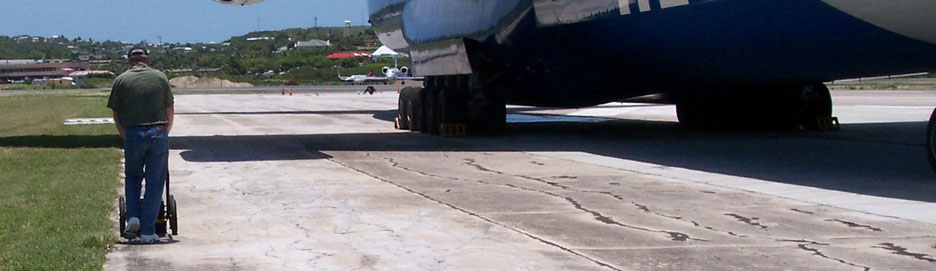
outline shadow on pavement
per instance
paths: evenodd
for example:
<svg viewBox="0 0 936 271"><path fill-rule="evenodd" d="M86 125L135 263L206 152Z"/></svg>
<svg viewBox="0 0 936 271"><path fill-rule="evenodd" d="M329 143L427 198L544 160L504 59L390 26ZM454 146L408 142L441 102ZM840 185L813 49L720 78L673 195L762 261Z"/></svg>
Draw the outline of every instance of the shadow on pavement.
<svg viewBox="0 0 936 271"><path fill-rule="evenodd" d="M843 132L816 132L794 131L785 132L703 131L688 131L671 122L622 120L599 123L533 123L511 124L506 135L500 137L450 138L403 132L391 133L305 135L173 137L172 148L182 150L183 159L194 162L329 159L328 152L339 151L383 152L580 152L665 166L821 188L875 196L932 202L936 202L936 176L929 167L923 145L926 122L843 125Z"/></svg>

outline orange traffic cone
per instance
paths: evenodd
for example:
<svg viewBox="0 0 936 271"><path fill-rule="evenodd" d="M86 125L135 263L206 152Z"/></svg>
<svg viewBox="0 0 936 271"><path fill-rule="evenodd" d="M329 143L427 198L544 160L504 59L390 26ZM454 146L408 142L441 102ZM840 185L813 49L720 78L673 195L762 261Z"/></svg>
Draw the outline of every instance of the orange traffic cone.
<svg viewBox="0 0 936 271"><path fill-rule="evenodd" d="M291 87L289 94L289 96L293 96L293 90Z"/></svg>

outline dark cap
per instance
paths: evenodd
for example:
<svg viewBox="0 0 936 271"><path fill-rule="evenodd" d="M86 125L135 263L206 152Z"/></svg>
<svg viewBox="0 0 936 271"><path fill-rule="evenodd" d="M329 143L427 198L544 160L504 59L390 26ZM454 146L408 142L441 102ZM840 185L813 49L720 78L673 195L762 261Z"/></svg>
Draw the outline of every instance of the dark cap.
<svg viewBox="0 0 936 271"><path fill-rule="evenodd" d="M136 45L129 51L127 56L128 58L143 57L148 57L148 52L144 47L140 45Z"/></svg>

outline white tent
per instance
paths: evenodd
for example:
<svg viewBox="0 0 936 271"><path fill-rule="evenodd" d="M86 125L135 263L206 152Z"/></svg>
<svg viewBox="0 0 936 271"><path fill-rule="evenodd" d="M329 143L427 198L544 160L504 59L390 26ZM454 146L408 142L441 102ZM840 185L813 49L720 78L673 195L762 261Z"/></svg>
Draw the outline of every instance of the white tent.
<svg viewBox="0 0 936 271"><path fill-rule="evenodd" d="M375 59L379 57L392 57L394 58L407 57L404 53L399 53L393 50L386 46L382 46L371 55L375 58Z"/></svg>

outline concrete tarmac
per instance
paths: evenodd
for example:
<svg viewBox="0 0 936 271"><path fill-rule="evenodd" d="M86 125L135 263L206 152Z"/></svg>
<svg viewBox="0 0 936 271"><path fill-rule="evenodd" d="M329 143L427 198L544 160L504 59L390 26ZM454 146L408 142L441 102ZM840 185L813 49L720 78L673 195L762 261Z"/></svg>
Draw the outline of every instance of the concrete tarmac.
<svg viewBox="0 0 936 271"><path fill-rule="evenodd" d="M756 270L936 270L936 175L929 169L923 145L926 123L936 101L936 92L833 92L842 132L736 132L688 131L677 126L674 106L616 103L576 110L511 107L507 135L500 137L446 138L393 130L397 94L388 90L374 95L330 93L219 95L176 95L177 122L172 134L170 164L174 194L180 206L180 235L161 245L120 244L109 255L105 270Z"/></svg>

